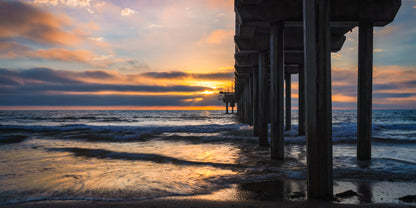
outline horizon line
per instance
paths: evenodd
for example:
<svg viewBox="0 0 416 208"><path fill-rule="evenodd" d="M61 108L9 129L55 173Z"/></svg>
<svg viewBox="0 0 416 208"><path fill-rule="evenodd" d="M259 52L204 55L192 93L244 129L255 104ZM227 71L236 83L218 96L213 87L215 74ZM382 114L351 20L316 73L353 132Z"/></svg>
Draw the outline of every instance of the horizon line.
<svg viewBox="0 0 416 208"><path fill-rule="evenodd" d="M0 110L225 110L225 106L0 106Z"/></svg>
<svg viewBox="0 0 416 208"><path fill-rule="evenodd" d="M214 105L210 106L135 106L131 105L121 106L95 106L87 105L83 106L82 105L78 106L0 106L0 110L222 110L226 110L225 106ZM416 109L408 109L392 108L388 109L380 108L373 108L373 110L416 110ZM355 108L334 108L331 110L358 110ZM237 112L237 107L234 107L234 111ZM296 107L291 110L298 110L298 108ZM229 111L231 111L231 107L229 107Z"/></svg>

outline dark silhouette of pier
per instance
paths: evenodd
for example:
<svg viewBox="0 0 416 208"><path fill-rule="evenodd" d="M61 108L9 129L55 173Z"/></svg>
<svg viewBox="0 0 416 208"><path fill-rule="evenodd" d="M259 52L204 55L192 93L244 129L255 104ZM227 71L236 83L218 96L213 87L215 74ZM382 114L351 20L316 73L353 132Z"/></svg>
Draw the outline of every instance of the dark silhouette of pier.
<svg viewBox="0 0 416 208"><path fill-rule="evenodd" d="M333 197L331 96L331 58L330 53L340 51L346 39L345 34L355 27L359 26L358 69L358 111L357 159L362 160L371 160L372 81L373 61L373 28L385 26L392 22L401 5L401 0L235 0L236 25L235 44L235 92L232 97L237 103L238 115L243 122L253 125L254 134L259 137L259 145L268 147L268 124L271 123L271 157L275 160L284 160L284 124L287 130L291 128L291 74L299 74L299 135L306 135L307 145L307 181L308 198L329 199ZM284 123L284 97L286 97L286 122Z"/></svg>

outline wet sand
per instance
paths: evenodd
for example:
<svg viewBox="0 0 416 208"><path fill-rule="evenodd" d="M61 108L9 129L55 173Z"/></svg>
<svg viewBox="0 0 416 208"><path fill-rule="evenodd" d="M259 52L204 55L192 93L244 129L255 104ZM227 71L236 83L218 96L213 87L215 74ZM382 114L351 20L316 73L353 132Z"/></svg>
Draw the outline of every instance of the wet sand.
<svg viewBox="0 0 416 208"><path fill-rule="evenodd" d="M414 182L351 182L335 181L334 186L334 193L336 197L333 201L308 201L306 198L306 180L282 180L280 181L271 181L236 184L229 188L222 189L213 193L203 195L185 196L175 196L135 201L76 201L72 200L64 201L41 201L16 204L0 205L0 207L21 208L60 207L64 208L75 207L85 208L128 207L182 207L186 208L205 207L263 207L287 207L291 208L300 207L332 207L336 208L351 207L416 207L416 202L410 203L403 202L398 198L408 195L416 194Z"/></svg>
<svg viewBox="0 0 416 208"><path fill-rule="evenodd" d="M364 207L383 207L387 208L404 207L413 207L409 205L387 204L363 204L359 205L341 204L337 204L325 202L304 202L282 201L278 202L258 201L216 201L192 199L180 198L170 198L168 199L164 198L162 199L122 202L102 202L80 201L47 201L35 202L5 206L0 206L0 207L21 208L71 208L75 207L80 208L129 208L137 207L144 208L159 208L157 207L174 208L178 207L181 208L228 208L232 207L251 208L263 207L268 208L282 207L295 208L307 207L314 208L336 208L355 207L359 208Z"/></svg>

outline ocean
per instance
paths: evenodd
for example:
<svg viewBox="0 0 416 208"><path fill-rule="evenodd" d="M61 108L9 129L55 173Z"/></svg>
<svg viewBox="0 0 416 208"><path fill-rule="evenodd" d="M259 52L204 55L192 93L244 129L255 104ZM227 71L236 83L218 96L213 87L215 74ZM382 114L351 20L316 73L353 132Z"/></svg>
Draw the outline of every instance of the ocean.
<svg viewBox="0 0 416 208"><path fill-rule="evenodd" d="M257 186L263 187L272 185L289 200L305 200L306 184L306 161L305 136L297 136L297 111L292 112L293 123L292 130L285 132L285 161L270 161L269 148L259 147L257 138L252 135L252 127L239 123L236 115L226 114L222 111L0 111L0 204L5 204L44 200L79 200L110 201L139 200L170 196L188 196L208 194L227 189L233 191L226 196L232 198L258 196ZM347 203L361 203L360 195L367 194L366 202L388 202L401 203L398 197L416 194L416 110L374 110L373 115L373 133L372 160L366 162L356 161L356 111L340 110L333 112L333 148L334 192L338 193L349 190L358 192L357 196L341 201ZM273 193L267 200L273 200ZM268 194L262 194L266 199Z"/></svg>

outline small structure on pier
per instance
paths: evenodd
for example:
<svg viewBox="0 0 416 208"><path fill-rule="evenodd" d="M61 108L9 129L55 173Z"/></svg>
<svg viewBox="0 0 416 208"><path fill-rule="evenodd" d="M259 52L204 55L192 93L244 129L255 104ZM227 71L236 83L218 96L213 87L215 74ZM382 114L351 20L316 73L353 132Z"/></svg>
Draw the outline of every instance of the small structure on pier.
<svg viewBox="0 0 416 208"><path fill-rule="evenodd" d="M220 100L222 100L226 105L226 114L229 114L229 105L231 108L231 112L233 115L234 111L235 103L236 103L235 98L235 93L230 91L220 91Z"/></svg>
<svg viewBox="0 0 416 208"><path fill-rule="evenodd" d="M254 126L254 135L259 136L259 145L268 147L268 123L271 123L271 158L279 160L284 159L284 99L285 89L284 84L286 79L286 130L291 128L291 74L299 74L299 135L306 135L307 145L307 164L308 198L331 199L333 194L332 164L331 75L331 58L330 53L340 51L346 39L345 34L355 27L359 26L358 69L358 130L357 159L362 160L369 160L371 156L371 134L373 47L373 27L382 27L393 21L401 5L401 0L235 0L236 25L235 44L235 98L237 102L238 114L241 120Z"/></svg>

